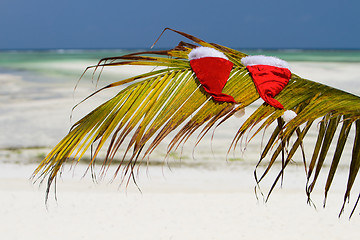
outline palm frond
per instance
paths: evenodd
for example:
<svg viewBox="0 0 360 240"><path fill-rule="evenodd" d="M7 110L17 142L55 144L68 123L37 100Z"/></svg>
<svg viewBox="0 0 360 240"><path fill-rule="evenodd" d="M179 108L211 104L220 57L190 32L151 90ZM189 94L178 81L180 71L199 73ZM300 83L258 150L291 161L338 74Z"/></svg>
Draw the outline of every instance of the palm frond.
<svg viewBox="0 0 360 240"><path fill-rule="evenodd" d="M93 70L101 75L101 68L125 65L154 66L159 68L153 71L108 85L89 96L90 97L106 89L129 84L115 96L95 109L73 125L69 133L56 145L35 170L33 175L34 179L48 179L47 194L51 185L61 171L62 166L67 162L80 161L89 148L94 146L90 166L95 162L101 149L106 146L106 155L102 162L103 175L120 148L124 147L125 151L114 177L121 172L121 178L130 180L134 173L135 164L147 158L169 134L176 132L168 147L168 153L175 150L197 130L202 127L198 141L216 124L222 124L236 112L248 106L258 99L259 95L247 69L241 64L241 60L247 54L216 44L208 43L193 36L171 29L164 29L173 31L189 39L194 43L181 42L173 49L165 51L150 51L100 59L98 64L87 68L86 71ZM356 127L349 175L344 200L344 204L348 199L360 166L360 98L356 96L331 87L308 80L293 74L288 84L275 98L284 104L285 109L294 110L298 115L286 124L281 117L284 112L265 103L255 110L236 132L229 150L235 148L247 133L254 129L253 136L275 124L275 128L262 152L257 167L268 155L270 158L264 171L260 176L255 172L256 182L260 183L281 155L282 167L274 182L269 194L281 177L285 169L299 148L304 152L303 143L307 133L315 120L321 119L317 141L314 148L311 160L308 165L303 153L303 160L307 175L307 193L310 198L327 155L330 145L337 135L337 143L325 186L325 199L330 188L352 125ZM215 101L204 90L192 70L188 60L188 53L198 45L214 48L224 53L234 65L223 92L232 96L239 104ZM339 135L335 134L340 124L342 126Z"/></svg>

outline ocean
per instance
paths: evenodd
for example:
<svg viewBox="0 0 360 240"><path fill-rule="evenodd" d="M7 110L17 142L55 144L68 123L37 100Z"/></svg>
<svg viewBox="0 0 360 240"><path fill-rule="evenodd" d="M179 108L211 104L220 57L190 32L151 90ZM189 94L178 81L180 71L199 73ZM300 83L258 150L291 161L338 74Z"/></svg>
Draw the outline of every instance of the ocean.
<svg viewBox="0 0 360 240"><path fill-rule="evenodd" d="M20 74L27 81L37 81L41 82L52 81L76 81L86 67L95 64L103 57L118 56L134 52L143 51L145 49L110 49L100 50L66 49L51 49L49 50L14 50L0 51L0 72L5 73ZM251 55L260 55L276 56L290 62L328 62L355 63L360 62L360 50L313 50L291 49L263 50L261 49L246 49L238 50ZM82 64L83 68L79 70L76 66Z"/></svg>
<svg viewBox="0 0 360 240"><path fill-rule="evenodd" d="M81 61L94 61L95 63L100 59L104 57L117 56L135 52L144 51L144 49L106 49L102 50L70 49L52 49L48 50L0 50L0 66L2 67L16 69L32 69L31 66L27 66L27 64L40 64L44 62L58 62ZM250 55L261 55L276 56L287 61L303 61L326 62L360 62L360 50L319 50L297 49L277 49L273 50L255 49L237 49L240 51Z"/></svg>
<svg viewBox="0 0 360 240"><path fill-rule="evenodd" d="M118 49L92 50L70 49L53 49L49 50L14 50L0 51L0 72L11 72L15 74L22 74L22 77L29 81L39 81L76 80L83 72L73 66L83 62L84 71L86 66L93 65L99 60L104 57L119 56L133 52L144 51L144 49ZM267 50L257 49L245 49L239 51L252 55L258 54L272 56L276 56L287 61L306 62L332 62L353 63L360 62L360 50L312 50L290 49ZM34 74L39 75L34 77Z"/></svg>
<svg viewBox="0 0 360 240"><path fill-rule="evenodd" d="M87 60L96 61L104 57L114 56L118 56L134 52L145 51L145 49L100 49L96 50L84 49L50 49L48 50L0 50L0 66L15 68L14 64L19 64L18 67L25 67L24 64L30 63L38 63L50 61L57 61L61 62L66 61L70 61ZM333 50L289 49L236 49L247 54L252 55L259 54L279 57L287 61L306 61L329 62L360 62L360 50Z"/></svg>

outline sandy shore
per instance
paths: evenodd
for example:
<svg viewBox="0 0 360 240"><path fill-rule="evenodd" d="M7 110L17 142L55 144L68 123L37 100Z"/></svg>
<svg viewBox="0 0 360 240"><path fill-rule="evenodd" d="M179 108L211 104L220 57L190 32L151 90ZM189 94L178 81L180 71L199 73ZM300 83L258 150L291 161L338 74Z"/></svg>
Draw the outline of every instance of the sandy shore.
<svg viewBox="0 0 360 240"><path fill-rule="evenodd" d="M314 239L353 239L360 234L359 227L360 219L357 214L350 222L345 215L338 220L337 216L342 198L342 188L334 188L325 210L321 207L323 195L319 192L314 193L313 200L319 204L317 210L307 205L302 182L304 178L301 169L292 169L286 175L283 189L276 189L268 203L256 199L253 189L254 185L251 166L245 167L223 166L216 169L192 168L173 168L172 172L160 167L150 167L148 173L142 172L137 180L142 192L141 194L132 183L127 189L119 186L119 182L94 184L88 176L81 180L84 166L77 166L74 176L67 174L58 183L58 202L51 193L47 210L44 203L44 187L33 186L25 177L31 174L34 165L21 166L17 165L2 165L1 172L0 195L1 209L0 230L4 239L169 239Z"/></svg>
<svg viewBox="0 0 360 240"><path fill-rule="evenodd" d="M74 171L66 172L58 183L58 201L53 200L55 195L51 194L47 208L44 203L45 185L33 185L29 180L38 160L65 135L72 123L69 118L73 105L93 90L93 86L81 85L73 98L73 83L58 83L49 84L25 81L21 77L6 73L0 73L0 83L7 88L0 88L0 231L3 239L184 239L352 239L360 234L360 216L356 213L350 222L347 218L356 199L359 184L355 185L351 203L347 205L345 214L339 219L337 218L342 202L347 175L347 171L340 171L337 176L325 209L322 208L323 198L323 181L319 180L319 185L312 198L317 206L317 210L306 204L304 171L301 164L292 166L287 171L282 189L276 188L269 201L265 204L261 197L258 201L254 192L253 172L260 149L259 140L249 147L244 154L235 153L227 163L225 159L228 145L232 139L234 128L238 128L240 124L235 118L216 131L215 139L212 143L209 136L197 149L193 160L191 143L185 146L183 164L172 167L171 172L167 167L153 166L141 168L138 180L142 193L131 183L127 189L123 186L119 188L119 179L110 185L107 180L95 185L89 175L82 178L86 165L79 164ZM330 85L360 95L359 79L360 75L360 64L356 63L347 64L292 62L293 71L301 76ZM108 92L81 106L74 113L75 120L112 94ZM153 157L160 161L167 144L163 144ZM272 177L263 182L264 193L272 182Z"/></svg>

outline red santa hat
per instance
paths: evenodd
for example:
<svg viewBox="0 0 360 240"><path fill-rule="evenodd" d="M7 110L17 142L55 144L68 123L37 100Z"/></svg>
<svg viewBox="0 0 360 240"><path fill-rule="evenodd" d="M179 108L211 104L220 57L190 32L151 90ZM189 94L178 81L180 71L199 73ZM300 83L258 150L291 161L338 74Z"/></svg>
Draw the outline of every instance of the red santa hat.
<svg viewBox="0 0 360 240"><path fill-rule="evenodd" d="M275 57L259 55L249 56L242 58L241 63L246 66L251 75L254 83L261 98L266 102L272 106L280 109L284 109L283 105L278 101L274 97L283 90L283 89L288 83L291 77L291 73L290 68L287 62ZM282 117L285 122L289 122L298 115L292 110L288 110L284 112Z"/></svg>
<svg viewBox="0 0 360 240"><path fill-rule="evenodd" d="M261 98L266 102L272 106L280 109L284 109L283 105L278 101L273 98L288 84L291 77L291 71L289 70L289 66L287 62L275 57L272 57L260 55L256 55L254 56L249 56L242 58L241 63L246 66L251 75L254 83Z"/></svg>
<svg viewBox="0 0 360 240"><path fill-rule="evenodd" d="M222 91L229 77L233 64L223 53L215 49L207 47L197 47L190 52L188 56L192 70L194 71L198 79L204 88L206 92L210 94L216 101L229 102L236 103L233 97L229 95L222 93Z"/></svg>

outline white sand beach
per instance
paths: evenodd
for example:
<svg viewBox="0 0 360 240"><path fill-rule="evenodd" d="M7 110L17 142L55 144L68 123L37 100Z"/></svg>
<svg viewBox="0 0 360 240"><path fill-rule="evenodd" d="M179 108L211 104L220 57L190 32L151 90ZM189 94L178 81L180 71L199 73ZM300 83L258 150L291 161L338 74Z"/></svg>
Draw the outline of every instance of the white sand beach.
<svg viewBox="0 0 360 240"><path fill-rule="evenodd" d="M216 169L182 167L174 169L170 172L160 167L150 167L148 175L142 174L138 181L142 194L132 184L126 189L117 183L94 184L88 176L81 180L84 167L78 165L74 176L70 174L58 182L57 194L58 198L57 203L51 194L47 209L44 203L44 188L33 185L25 178L31 174L35 165L20 166L7 164L1 166L1 182L0 189L1 209L0 230L4 239L162 239L315 239L354 239L359 233L360 218L357 214L349 221L345 213L339 220L337 215L341 205L343 185L333 188L325 210L321 207L323 196L319 190L313 194L313 200L318 203L317 210L307 205L303 185L304 178L302 168L290 170L286 175L284 186L273 193L269 202L264 203L261 198L257 200L253 189L254 185L251 166L234 167L230 165L221 166Z"/></svg>
<svg viewBox="0 0 360 240"><path fill-rule="evenodd" d="M191 142L184 147L184 157L181 165L179 159L170 159L170 167L154 165L141 166L137 182L141 193L131 181L128 187L120 186L120 178L111 183L106 179L99 183L94 183L89 173L83 177L86 168L86 164L79 164L70 170L66 170L57 183L57 202L52 191L50 194L48 204L44 204L46 182L39 187L39 183L34 184L29 180L38 162L67 132L74 121L113 93L107 92L83 104L73 112L73 121L69 119L72 107L81 99L93 91L94 86L83 81L74 93L74 82L61 82L49 83L24 81L20 75L0 72L0 164L0 225L1 239L135 239L188 239L300 239L354 239L360 235L360 207L350 221L348 217L360 188L359 181L355 184L350 204L346 205L345 212L339 219L338 214L341 208L346 185L347 171L346 163L336 176L325 208L323 208L323 189L325 173L311 197L317 208L308 205L305 190L305 176L301 158L287 169L282 187L278 186L272 194L268 202L264 202L261 195L254 192L255 182L253 173L260 150L260 139L250 145L244 154L240 152L231 153L227 161L227 148L232 139L234 132L240 125L239 120L234 118L216 130L214 140L209 136L197 147L193 159ZM360 63L291 62L292 71L305 78L320 82L360 95ZM166 146L166 140L154 154L153 159L161 162ZM262 188L265 194L274 179L270 177L263 180ZM84 67L80 62L77 66L80 75ZM110 179L115 166L107 172ZM343 157L352 155L348 150Z"/></svg>

